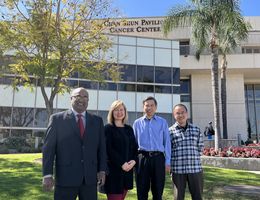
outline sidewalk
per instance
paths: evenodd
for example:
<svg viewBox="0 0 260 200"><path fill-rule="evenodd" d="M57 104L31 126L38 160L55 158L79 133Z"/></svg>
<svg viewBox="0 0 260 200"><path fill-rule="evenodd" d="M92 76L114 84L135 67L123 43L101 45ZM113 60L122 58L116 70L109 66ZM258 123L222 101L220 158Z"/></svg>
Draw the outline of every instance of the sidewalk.
<svg viewBox="0 0 260 200"><path fill-rule="evenodd" d="M224 186L224 190L227 191L233 192L238 193L236 192L247 194L258 195L259 197L260 193L260 186L256 186L242 185L236 185L232 186Z"/></svg>

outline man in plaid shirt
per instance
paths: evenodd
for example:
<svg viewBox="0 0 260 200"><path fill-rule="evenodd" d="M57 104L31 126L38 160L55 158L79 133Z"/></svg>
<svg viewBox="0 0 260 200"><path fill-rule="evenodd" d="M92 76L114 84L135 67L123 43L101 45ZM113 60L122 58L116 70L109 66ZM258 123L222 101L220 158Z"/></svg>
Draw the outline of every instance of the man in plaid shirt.
<svg viewBox="0 0 260 200"><path fill-rule="evenodd" d="M169 128L171 141L171 172L173 184L174 192L174 200L184 200L185 194L186 182L188 182L188 186L193 200L202 200L203 186L203 175L200 157L202 153L203 149L203 140L202 135L199 128L192 124L187 122L188 116L188 111L186 106L182 104L177 104L173 109L173 115L176 121L174 125Z"/></svg>

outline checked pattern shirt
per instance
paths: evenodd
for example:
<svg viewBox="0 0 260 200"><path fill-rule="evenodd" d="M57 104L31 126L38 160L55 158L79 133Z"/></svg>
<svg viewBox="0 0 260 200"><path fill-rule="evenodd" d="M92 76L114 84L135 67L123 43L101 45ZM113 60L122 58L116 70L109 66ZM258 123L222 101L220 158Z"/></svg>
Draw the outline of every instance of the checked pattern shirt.
<svg viewBox="0 0 260 200"><path fill-rule="evenodd" d="M202 169L200 157L202 154L204 144L203 143L203 138L199 128L193 124L189 123L185 129L179 126L177 122L174 125L169 128L171 144L171 172L174 173L180 174L197 173L201 171L202 171Z"/></svg>

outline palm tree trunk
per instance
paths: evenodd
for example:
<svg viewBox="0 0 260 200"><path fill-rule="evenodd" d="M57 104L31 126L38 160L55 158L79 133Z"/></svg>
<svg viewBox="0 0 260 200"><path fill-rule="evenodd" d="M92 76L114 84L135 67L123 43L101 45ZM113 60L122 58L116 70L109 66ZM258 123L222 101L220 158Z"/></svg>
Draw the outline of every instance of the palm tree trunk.
<svg viewBox="0 0 260 200"><path fill-rule="evenodd" d="M226 55L224 54L222 59L221 70L221 98L222 112L222 116L223 134L223 138L226 139L228 138L227 123L227 106L226 85L226 72L227 64Z"/></svg>
<svg viewBox="0 0 260 200"><path fill-rule="evenodd" d="M218 75L218 51L217 47L213 45L212 49L211 47L212 64L211 69L212 85L212 89L213 105L214 118L215 134L215 150L218 150L219 148L219 142L221 137L220 130L220 121L219 102L219 94Z"/></svg>

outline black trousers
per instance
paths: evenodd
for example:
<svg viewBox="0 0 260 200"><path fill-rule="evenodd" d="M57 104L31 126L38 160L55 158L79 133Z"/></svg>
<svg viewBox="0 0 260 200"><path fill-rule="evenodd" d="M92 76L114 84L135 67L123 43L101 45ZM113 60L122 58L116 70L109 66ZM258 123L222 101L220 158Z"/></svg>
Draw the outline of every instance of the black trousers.
<svg viewBox="0 0 260 200"><path fill-rule="evenodd" d="M97 186L95 185L86 185L84 182L81 186L77 187L69 187L55 186L54 196L54 200L76 200L77 196L79 200L97 200Z"/></svg>
<svg viewBox="0 0 260 200"><path fill-rule="evenodd" d="M139 152L136 173L136 178L137 194L138 200L146 200L148 199L148 195L150 188L153 196L153 200L162 200L162 196L165 182L165 158L163 153L159 152L151 152L153 153L145 152L141 152L140 154Z"/></svg>
<svg viewBox="0 0 260 200"><path fill-rule="evenodd" d="M198 172L200 173L184 174L172 174L173 187L174 191L174 200L184 200L185 196L186 183L188 183L189 190L191 194L192 200L202 200L203 188L203 172Z"/></svg>

